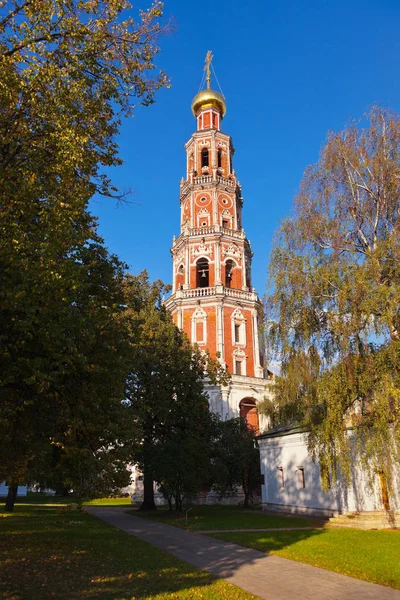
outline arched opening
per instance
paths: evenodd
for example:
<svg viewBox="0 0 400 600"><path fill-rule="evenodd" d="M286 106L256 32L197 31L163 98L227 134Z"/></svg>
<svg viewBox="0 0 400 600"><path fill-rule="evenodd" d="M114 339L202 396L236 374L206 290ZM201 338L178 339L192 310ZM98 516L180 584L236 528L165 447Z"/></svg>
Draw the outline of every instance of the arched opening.
<svg viewBox="0 0 400 600"><path fill-rule="evenodd" d="M246 419L247 424L249 428L253 430L255 433L259 433L259 420L258 411L255 400L251 398L246 398L241 400L239 405L240 411L240 416Z"/></svg>
<svg viewBox="0 0 400 600"><path fill-rule="evenodd" d="M217 164L218 168L222 168L222 150L220 149L218 149L217 156Z"/></svg>
<svg viewBox="0 0 400 600"><path fill-rule="evenodd" d="M209 287L209 264L207 259L201 258L196 263L196 287Z"/></svg>
<svg viewBox="0 0 400 600"><path fill-rule="evenodd" d="M209 165L209 152L208 148L203 148L201 152L201 166L202 168L210 166Z"/></svg>
<svg viewBox="0 0 400 600"><path fill-rule="evenodd" d="M232 273L235 266L236 266L233 260L227 260L225 264L225 286L229 288L232 286Z"/></svg>
<svg viewBox="0 0 400 600"><path fill-rule="evenodd" d="M179 265L179 266L177 270L176 279L176 287L179 291L179 289L183 289L184 279L185 277L184 266L183 264Z"/></svg>

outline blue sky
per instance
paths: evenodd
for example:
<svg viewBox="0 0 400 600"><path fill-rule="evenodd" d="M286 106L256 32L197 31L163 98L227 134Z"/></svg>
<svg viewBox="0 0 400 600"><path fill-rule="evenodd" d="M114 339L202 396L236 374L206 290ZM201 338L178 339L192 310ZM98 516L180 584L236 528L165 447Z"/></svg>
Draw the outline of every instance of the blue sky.
<svg viewBox="0 0 400 600"><path fill-rule="evenodd" d="M400 0L329 0L249 0L245 3L234 0L211 0L201 3L184 0L166 0L164 13L166 19L174 19L174 30L160 41L161 50L156 63L171 76L172 88L158 93L156 105L146 108L138 108L133 119L124 119L119 140L120 154L125 164L112 172L113 182L122 190L132 189L131 204L118 206L111 200L96 198L91 205L92 212L99 217L99 229L108 247L127 263L131 272L136 274L146 267L151 278L171 282L172 269L169 251L173 235L179 235L179 181L185 174L185 152L183 146L196 127L190 108L191 100L199 89L206 50L213 50L215 69L227 102L227 113L221 129L232 136L235 148L234 167L242 185L244 201L243 225L253 247L253 282L260 296L265 293L268 261L272 238L281 220L290 213L293 200L307 165L316 162L328 131L342 129L351 117L360 117L374 102L400 112ZM144 0L139 0L138 7L145 8Z"/></svg>

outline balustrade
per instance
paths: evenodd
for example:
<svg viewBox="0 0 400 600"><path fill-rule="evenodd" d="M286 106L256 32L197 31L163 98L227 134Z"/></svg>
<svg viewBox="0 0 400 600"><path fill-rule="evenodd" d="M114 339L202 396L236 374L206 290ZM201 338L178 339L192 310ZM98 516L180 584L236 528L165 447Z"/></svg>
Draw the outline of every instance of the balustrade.
<svg viewBox="0 0 400 600"><path fill-rule="evenodd" d="M256 292L252 291L253 292L238 289L228 288L221 285L217 285L219 286L199 288L178 290L176 292L176 297L179 298L187 299L213 296L221 293L232 298L244 300L257 301L258 298Z"/></svg>
<svg viewBox="0 0 400 600"><path fill-rule="evenodd" d="M193 181L195 185L202 185L210 183L212 183L212 176L210 175L201 175L203 176L198 176L193 178Z"/></svg>
<svg viewBox="0 0 400 600"><path fill-rule="evenodd" d="M236 184L235 180L225 177L218 175L216 176L216 180L213 180L212 175L206 174L208 175L204 175L198 176L193 177L193 185L202 185L209 184L215 182L219 183L225 186L231 187L235 188ZM181 194L185 194L189 189L191 184L187 181L183 180L181 183Z"/></svg>
<svg viewBox="0 0 400 600"><path fill-rule="evenodd" d="M222 233L223 235L231 237L238 239L245 239L246 235L244 230L239 230L224 228L219 225L215 225L213 226L209 226L194 228L189 228L184 232L180 235L186 236L186 235L195 236L200 236L208 234Z"/></svg>

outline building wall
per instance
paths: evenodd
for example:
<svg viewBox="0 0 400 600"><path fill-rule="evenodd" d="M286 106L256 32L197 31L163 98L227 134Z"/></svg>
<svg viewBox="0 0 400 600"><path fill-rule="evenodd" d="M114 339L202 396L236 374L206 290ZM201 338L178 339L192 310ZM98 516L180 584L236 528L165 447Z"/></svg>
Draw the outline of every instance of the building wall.
<svg viewBox="0 0 400 600"><path fill-rule="evenodd" d="M343 478L338 481L336 485L327 491L322 489L321 474L319 464L314 462L308 454L304 433L294 433L277 437L259 439L261 471L264 475L264 485L262 485L262 501L264 509L273 509L289 512L302 512L332 515L350 512L383 510L383 505L379 479L377 476L373 490L369 487L366 475L355 458L351 468L352 474L350 487L346 487ZM395 484L395 489L391 498L391 508L398 511L400 507L400 483L397 477ZM299 467L303 468L305 488L302 485L302 474ZM282 475L284 482L282 486Z"/></svg>

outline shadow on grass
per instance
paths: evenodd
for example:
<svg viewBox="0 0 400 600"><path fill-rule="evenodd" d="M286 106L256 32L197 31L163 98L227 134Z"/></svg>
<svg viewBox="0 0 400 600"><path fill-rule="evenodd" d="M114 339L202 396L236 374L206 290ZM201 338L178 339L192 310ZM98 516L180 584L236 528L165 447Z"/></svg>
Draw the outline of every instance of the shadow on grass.
<svg viewBox="0 0 400 600"><path fill-rule="evenodd" d="M285 528L306 527L322 527L327 519L303 516L285 515L274 513L269 513L259 510L248 511L240 507L195 505L188 506L187 521L185 514L180 514L164 509L147 512L132 509L128 511L130 514L193 531L224 530Z"/></svg>
<svg viewBox="0 0 400 600"><path fill-rule="evenodd" d="M0 583L0 597L17 599L42 600L61 598L77 599L92 598L108 600L121 598L152 598L164 593L166 598L189 598L193 599L227 597L235 599L247 599L251 596L223 582L214 580L208 573L197 570L165 553L90 516L77 510L66 510L62 507L18 505L14 513L0 513L2 535L0 539L0 569L4 574Z"/></svg>
<svg viewBox="0 0 400 600"><path fill-rule="evenodd" d="M216 536L209 537L193 531L185 531L162 522L139 518L130 511L116 510L112 508L100 507L93 509L94 514L108 523L116 526L123 527L132 534L153 545L170 553L177 558L185 560L211 572L218 577L225 578L235 575L242 566L255 565L261 561L265 562L265 553L257 551L224 541ZM319 530L302 531L304 538L319 535Z"/></svg>

